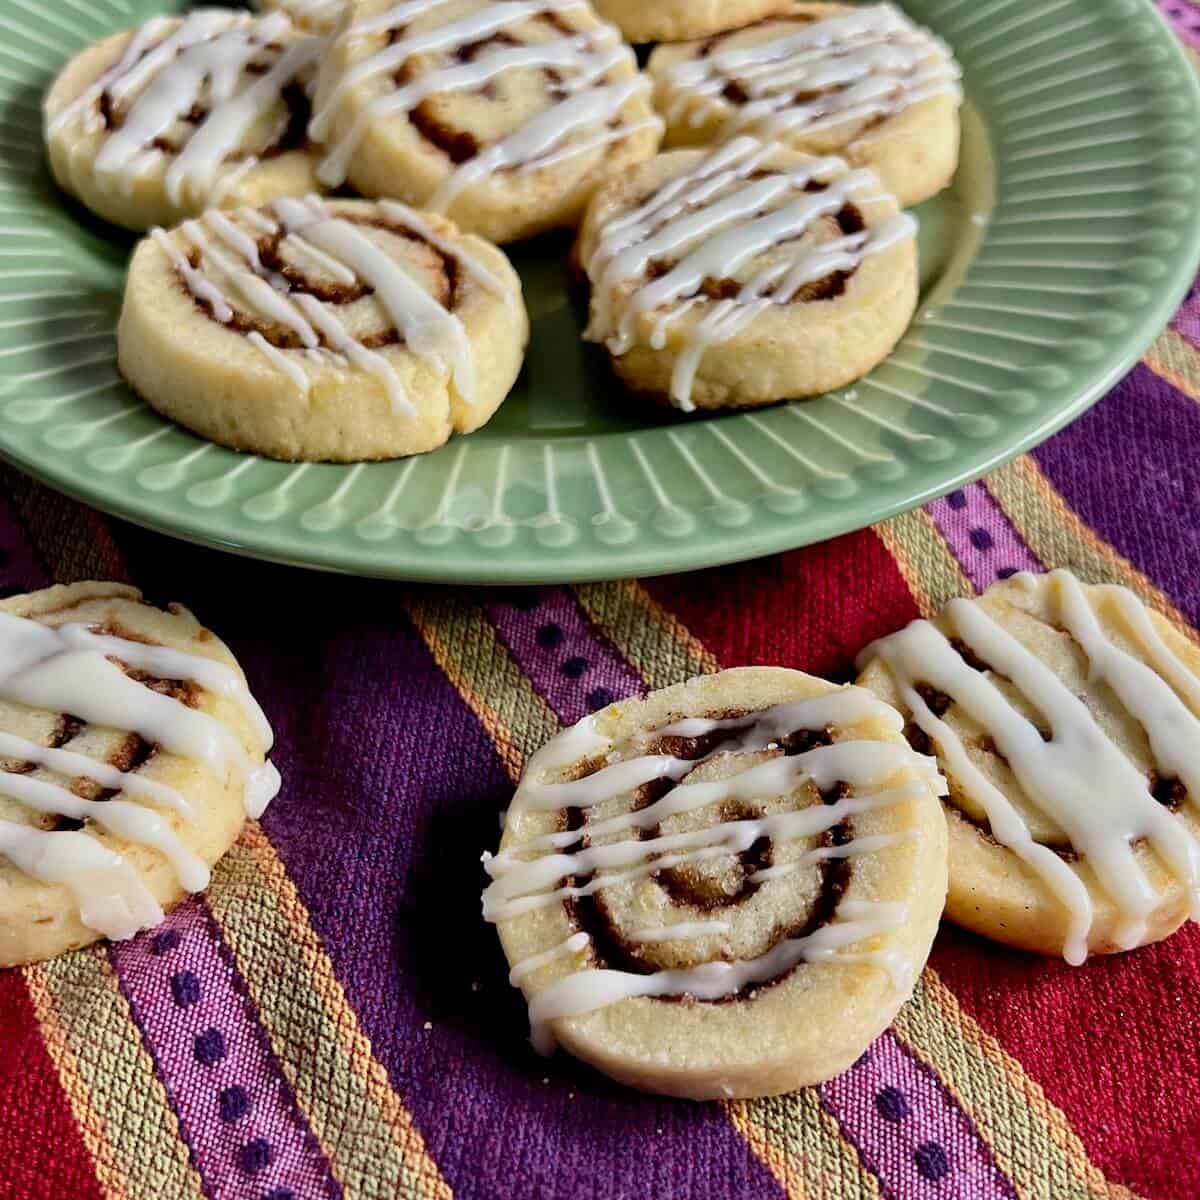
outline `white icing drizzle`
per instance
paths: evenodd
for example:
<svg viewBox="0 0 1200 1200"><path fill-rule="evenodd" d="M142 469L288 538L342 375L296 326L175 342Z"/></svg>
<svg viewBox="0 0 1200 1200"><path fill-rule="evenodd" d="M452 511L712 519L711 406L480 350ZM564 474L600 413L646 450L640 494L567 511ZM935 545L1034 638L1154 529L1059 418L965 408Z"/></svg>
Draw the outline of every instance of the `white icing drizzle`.
<svg viewBox="0 0 1200 1200"><path fill-rule="evenodd" d="M633 931L626 934L627 939L634 944L658 944L671 941L699 940L707 937L724 935L732 931L732 923L718 920L705 921L681 922Z"/></svg>
<svg viewBox="0 0 1200 1200"><path fill-rule="evenodd" d="M224 783L232 771L244 781L247 814L258 817L279 788L279 774L270 762L256 768L239 740L218 720L129 677L113 660L160 679L190 682L238 706L268 751L273 739L269 724L238 674L223 663L176 649L99 634L77 623L56 627L0 612L0 699L50 712L67 713L100 728L136 734L166 751L205 766ZM67 749L46 747L0 730L0 756L42 768L66 780L82 779L122 794L105 802L85 799L58 782L10 770L0 770L0 791L38 813L88 821L123 841L157 850L168 860L185 890L198 891L208 885L209 871L203 859L187 848L157 809L166 809L191 822L197 816L180 792L157 781ZM82 923L111 938L126 938L162 919L161 909L128 859L95 839L77 831L49 831L0 820L0 854L40 882L66 885L78 899Z"/></svg>
<svg viewBox="0 0 1200 1200"><path fill-rule="evenodd" d="M668 73L668 81L680 94L669 115L672 121L681 120L689 108L700 102L689 122L697 127L712 114L723 118L726 137L745 130L764 137L826 131L844 124L892 116L939 94L961 98L960 71L946 44L927 31L916 26L891 4L876 4L779 31L778 36L751 45L733 46L675 64ZM733 84L747 97L738 103L725 94Z"/></svg>
<svg viewBox="0 0 1200 1200"><path fill-rule="evenodd" d="M515 987L538 970L565 957L583 952L590 943L590 935L581 931L571 935L559 944L546 951L529 956L516 964L510 971L509 976L510 984Z"/></svg>
<svg viewBox="0 0 1200 1200"><path fill-rule="evenodd" d="M867 259L915 236L916 220L902 212L858 232L815 245L798 241L819 219L834 216L849 203L864 204L879 198L878 179L872 170L849 170L839 158L814 158L794 167L775 170L766 165L772 148L746 136L719 146L689 171L665 184L641 205L607 224L585 268L593 286L592 314L586 337L606 343L612 355L626 354L636 342L638 321L654 313L657 319L649 343L662 349L669 329L702 303L711 305L686 334L674 368L669 398L685 412L695 408L691 398L697 372L707 348L735 337L770 307L791 303L804 286L838 272L853 272ZM736 296L711 303L700 292L706 280L727 278L765 256L765 264L742 284ZM648 278L654 263L673 264L657 278ZM827 184L822 190L806 191L804 186L816 180Z"/></svg>
<svg viewBox="0 0 1200 1200"><path fill-rule="evenodd" d="M934 741L949 773L987 815L992 834L1033 869L1068 910L1070 921L1063 954L1073 965L1085 961L1095 905L1080 875L1050 849L1036 842L1015 806L971 761L959 736L929 708L915 688L923 682L948 696L991 737L1014 774L1026 798L1064 830L1072 846L1090 866L1121 916L1114 940L1123 949L1139 944L1161 899L1136 858L1133 844L1144 839L1191 894L1192 919L1200 918L1200 843L1185 824L1155 800L1146 777L1104 732L1085 704L1045 665L976 603L957 599L946 608L945 619L954 636L1017 689L1042 716L1052 734L1049 742L1009 701L987 672L973 670L936 626L922 620L866 649L860 661L882 660L895 679L916 723ZM1105 683L1145 731L1156 766L1184 783L1193 804L1200 793L1200 680L1165 643L1138 597L1124 588L1106 587L1091 596L1066 570L1042 576L1019 575L1018 586L1049 601L1052 616L1083 650L1093 679ZM1100 604L1114 605L1147 663L1112 641L1100 617Z"/></svg>
<svg viewBox="0 0 1200 1200"><path fill-rule="evenodd" d="M89 134L105 130L95 106L106 91L116 103L130 101L119 126L109 130L95 157L95 171L127 195L139 177L158 163L167 162L164 184L172 203L194 205L217 203L258 160L238 152L248 134L282 99L289 85L306 82L326 43L319 37L294 38L288 16L279 12L260 18L213 9L200 9L190 14L175 28L159 17L135 31L119 62L49 125L51 135L77 120ZM153 147L154 140L166 136L199 103L208 111L174 155ZM281 50L267 48L283 37L287 42ZM257 63L267 65L262 73L249 69Z"/></svg>
<svg viewBox="0 0 1200 1200"><path fill-rule="evenodd" d="M257 316L293 331L304 349L281 351L256 330L248 336L252 344L306 396L312 384L297 356L304 351L318 351L322 344L378 378L387 391L394 413L412 416L416 413L398 372L386 356L362 345L340 320L334 307L292 286L288 280L262 265L255 240L226 215L212 210L199 219L182 223L179 233L201 257L200 267L193 267L166 233L155 229L151 235L170 260L190 293L208 307L215 320L228 325L234 319L232 293ZM237 209L236 217L257 233L269 236L284 232L281 244L344 286L362 282L372 291L377 306L408 350L437 373L450 376L455 388L467 403L474 403L477 383L473 351L462 320L435 300L403 264L392 259L350 220L340 217L316 197L278 199L271 208L276 220L250 209ZM453 257L464 273L486 290L517 303L517 294L467 250L435 232L425 220L403 205L387 201L377 207L385 220L417 235L441 253Z"/></svg>
<svg viewBox="0 0 1200 1200"><path fill-rule="evenodd" d="M108 789L118 790L188 816L192 815L191 806L178 791L135 772L124 772L109 764L60 748L47 747L0 730L0 756L24 763L31 763L67 777L86 779Z"/></svg>
<svg viewBox="0 0 1200 1200"><path fill-rule="evenodd" d="M771 981L803 962L826 962L845 957L842 949L902 928L908 919L905 905L865 904L847 915L843 904L834 920L806 937L783 939L758 958L734 961L711 961L692 968L661 970L647 975L608 969L583 970L561 977L534 995L529 1005L533 1044L542 1054L552 1051L554 1043L549 1021L579 1015L632 998L688 995L700 1000L721 1000L754 985ZM876 961L874 955L854 954L852 961ZM884 969L894 970L894 960L890 959Z"/></svg>
<svg viewBox="0 0 1200 1200"><path fill-rule="evenodd" d="M648 92L649 82L636 71L630 78L612 80L611 73L620 66L636 66L632 53L610 25L591 30L567 33L539 44L495 45L468 61L434 69L374 98L331 144L318 175L325 184L336 187L345 180L348 165L372 122L411 112L428 97L478 90L504 73L518 69L553 69L561 80L562 99L454 169L425 207L445 212L464 191L480 186L505 169L539 170L568 157L629 136L649 123L661 129L659 118L626 119L621 113L631 100ZM381 15L352 25L343 37L354 38L397 30L402 36L349 70L315 111L310 130L315 140L327 139L350 90L382 75L392 76L414 56L449 53L500 34L538 16L585 8L584 0L509 0L416 33L404 29L411 19L437 9L444 0L406 0Z"/></svg>
<svg viewBox="0 0 1200 1200"><path fill-rule="evenodd" d="M844 740L789 756L777 754L721 779L680 783L647 807L530 839L483 861L492 880L482 896L485 920L499 922L680 866L704 862L745 851L765 837L775 844L820 836L855 815L882 809L945 787L933 763L895 742ZM598 718L588 718L563 733L532 758L510 810L510 820L524 812L592 809L655 779L682 780L706 761L779 751L778 740L798 730L850 729L864 721L877 721L895 735L904 727L900 715L864 689L847 688L818 697L777 705L757 713L721 719L685 718L624 740L635 751L674 738L696 738L722 734L700 759L651 753L615 760L616 743L599 732ZM905 964L879 950L842 951L904 925L904 905L857 905L842 901L833 922L805 938L785 939L757 959L731 962L713 961L685 970L660 971L647 975L586 966L559 978L534 995L529 1008L535 1046L545 1051L552 1045L547 1023L636 996L690 995L713 1001L774 978L803 961L875 962L895 978L904 978ZM808 783L823 791L844 781L855 793L827 803L675 833L611 840L613 834L657 828L669 817L738 800L748 801L787 794ZM766 886L795 869L830 859L875 854L906 838L900 833L857 837L840 846L818 846L797 855L793 862L758 873L751 881ZM647 944L721 936L732 930L731 923L713 919L646 928L629 935L632 942ZM537 969L584 947L568 942L518 963L515 984ZM573 764L609 760L582 779L546 781ZM909 783L895 779L905 769L915 774Z"/></svg>
<svg viewBox="0 0 1200 1200"><path fill-rule="evenodd" d="M124 940L140 930L159 924L165 918L162 909L127 860L86 834L70 831L51 833L0 819L0 853L19 869L42 882L66 886L76 898L82 924L114 940Z"/></svg>

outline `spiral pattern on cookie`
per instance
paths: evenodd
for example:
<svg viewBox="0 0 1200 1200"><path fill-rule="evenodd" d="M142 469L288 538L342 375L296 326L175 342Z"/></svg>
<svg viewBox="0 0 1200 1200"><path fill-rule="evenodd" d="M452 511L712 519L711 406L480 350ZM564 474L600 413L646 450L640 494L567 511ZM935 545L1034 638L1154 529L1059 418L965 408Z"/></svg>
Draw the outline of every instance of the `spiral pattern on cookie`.
<svg viewBox="0 0 1200 1200"><path fill-rule="evenodd" d="M306 134L316 64L325 44L322 39L298 33L282 12L258 18L217 9L200 9L183 19L155 18L133 32L103 42L70 64L48 97L45 130L59 183L109 218L134 227L147 224L138 214L147 209L159 217L198 211L265 190L282 194L314 187L315 157Z"/></svg>
<svg viewBox="0 0 1200 1200"><path fill-rule="evenodd" d="M882 194L874 172L848 169L841 160L790 154L751 138L738 138L707 154L685 152L661 157L667 182L629 196L625 184L613 184L616 202L606 205L607 193L600 194L585 226L580 252L592 287L591 319L585 336L606 346L618 361L638 344L658 352L677 341L669 385L670 402L687 412L695 407L692 392L708 351L738 338L771 310L799 310L844 296L867 260L912 243L917 225ZM901 281L913 271L907 260L898 270Z"/></svg>
<svg viewBox="0 0 1200 1200"><path fill-rule="evenodd" d="M351 461L420 452L442 444L453 431L475 429L491 416L514 382L529 329L517 277L502 254L435 215L421 215L396 202L328 201L283 198L264 208L209 212L170 231L157 230L134 254L118 333L118 365L136 391L162 412L214 440L278 457Z"/></svg>
<svg viewBox="0 0 1200 1200"><path fill-rule="evenodd" d="M957 108L961 101L960 70L947 46L888 3L862 6L795 3L774 17L740 31L692 44L663 46L654 52L647 69L656 82L656 102L667 119L669 145L705 144L746 133L815 153L839 153L856 165L873 165L905 205L921 201L944 186L955 166L958 140Z"/></svg>
<svg viewBox="0 0 1200 1200"><path fill-rule="evenodd" d="M7 880L6 897L30 892L29 911L48 906L54 915L25 929L21 913L6 912L0 930L0 962L24 961L40 939L55 937L57 929L79 925L97 935L123 939L163 919L159 897L148 887L146 865L157 855L168 864L173 880L166 888L194 892L208 886L209 864L226 847L212 845L223 836L205 828L213 821L197 781L204 779L217 796L236 794L250 816L259 817L278 787L278 773L262 758L273 742L270 727L227 652L180 609L166 615L141 604L138 592L114 585L82 584L6 601L0 611L0 867L27 876L26 884ZM73 896L78 912L55 912L46 894L63 887ZM207 655L198 649L206 636L211 644Z"/></svg>
<svg viewBox="0 0 1200 1200"><path fill-rule="evenodd" d="M500 4L471 0L414 0L389 6L367 1L352 8L351 21L322 70L311 133L328 144L319 175L329 187L348 179L367 195L397 194L422 208L451 214L464 227L501 242L567 221L578 211L603 166L610 169L653 152L662 128L649 103L649 83L637 72L636 61L615 30L597 19L585 0L508 0Z"/></svg>
<svg viewBox="0 0 1200 1200"><path fill-rule="evenodd" d="M646 1045L656 1044L659 1023L705 1018L704 1008L755 1004L784 986L808 987L813 966L875 970L880 995L906 997L923 960L897 939L913 920L928 933L932 926L909 878L884 897L871 883L892 872L903 880L920 812L936 820L936 772L899 739L899 716L861 689L840 689L787 672L749 671L693 685L606 711L565 733L532 760L509 814L502 851L485 862L493 881L484 895L484 916L502 925L514 983L527 989L535 1044L547 1050L556 1036L580 1052L572 1020L600 1018L614 1006L635 1005L614 1021L636 1021ZM703 1090L706 1081L698 1077L674 1083ZM793 1072L814 1069L806 1062L790 1064ZM695 707L702 694L717 707Z"/></svg>
<svg viewBox="0 0 1200 1200"><path fill-rule="evenodd" d="M1061 569L1042 576L1018 575L973 601L953 600L935 622L920 621L864 651L862 680L910 714L909 741L921 750L936 754L951 785L951 916L985 933L1082 962L1090 953L1129 949L1167 935L1186 917L1200 915L1200 653L1124 587L1084 585ZM976 863L999 881L1005 857L1017 860L1005 887L991 892ZM1027 914L1023 924L1000 919L1005 905Z"/></svg>

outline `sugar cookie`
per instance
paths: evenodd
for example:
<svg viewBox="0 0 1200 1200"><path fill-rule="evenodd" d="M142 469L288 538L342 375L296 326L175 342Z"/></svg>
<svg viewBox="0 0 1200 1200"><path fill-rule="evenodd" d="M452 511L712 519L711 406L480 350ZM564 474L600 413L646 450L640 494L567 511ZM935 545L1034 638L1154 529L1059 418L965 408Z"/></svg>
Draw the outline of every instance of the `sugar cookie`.
<svg viewBox="0 0 1200 1200"><path fill-rule="evenodd" d="M136 231L171 224L209 208L261 203L278 196L301 195L318 190L316 153L305 132L310 113L309 93L324 40L298 32L282 12L259 18L222 9L197 9L184 18L156 17L134 30L105 39L74 58L55 81L45 100L45 133L52 170L61 187L103 218Z"/></svg>
<svg viewBox="0 0 1200 1200"><path fill-rule="evenodd" d="M587 338L606 345L617 373L631 389L686 410L753 406L820 394L858 379L888 354L909 324L917 299L915 224L880 187L871 170L850 170L837 158L817 158L741 137L711 151L677 151L661 155L603 189L588 208L577 253L593 289Z"/></svg>
<svg viewBox="0 0 1200 1200"><path fill-rule="evenodd" d="M529 330L518 278L501 251L476 238L463 236L444 218L419 214L394 202L297 200L288 198L262 208L213 213L142 241L133 256L118 332L118 365L132 387L156 409L213 441L280 459L349 461L388 458L424 452L487 422L509 392L520 371Z"/></svg>
<svg viewBox="0 0 1200 1200"><path fill-rule="evenodd" d="M947 915L960 924L1008 945L1081 962L1091 953L1113 953L1165 938L1200 907L1200 650L1126 588L1083 585L1065 570L1042 576L1018 575L973 600L954 600L933 623L920 621L864 651L860 682L908 714L911 743L935 753L949 783L950 881Z"/></svg>
<svg viewBox="0 0 1200 1200"><path fill-rule="evenodd" d="M749 668L724 672L611 706L561 734L531 759L508 815L499 854L484 861L493 881L484 894L484 916L497 924L515 984L526 993L535 1044L546 1051L555 1043L627 1085L697 1099L771 1095L830 1078L851 1064L887 1025L911 992L936 932L946 889L945 826L936 797L941 784L933 764L904 745L901 716L862 688L840 688L792 670Z"/></svg>
<svg viewBox="0 0 1200 1200"><path fill-rule="evenodd" d="M649 84L614 28L599 20L585 0L515 0L500 4L482 0L361 0L351 11L352 24L336 42L321 68L312 133L328 143L319 177L332 188L347 180L365 195L395 197L421 208L447 213L465 230L505 243L576 222L596 186L656 152L663 128L650 103Z"/></svg>
<svg viewBox="0 0 1200 1200"><path fill-rule="evenodd" d="M271 730L230 651L179 605L163 612L143 602L137 590L113 584L79 583L0 601L0 967L36 962L105 937L122 940L161 921L165 909L209 884L210 868L235 841L248 817L258 817L278 789L279 775L265 757L272 744Z"/></svg>
<svg viewBox="0 0 1200 1200"><path fill-rule="evenodd" d="M668 121L668 146L708 145L744 132L815 154L839 154L854 166L872 166L903 206L919 203L943 189L956 171L959 143L960 69L945 44L888 3L853 7L837 4L792 3L776 17L715 39L659 47L650 58L647 71L655 81L655 102Z"/></svg>
<svg viewBox="0 0 1200 1200"><path fill-rule="evenodd" d="M629 42L638 43L679 41L713 35L763 19L778 11L788 0L595 0L596 7L601 16L617 25Z"/></svg>

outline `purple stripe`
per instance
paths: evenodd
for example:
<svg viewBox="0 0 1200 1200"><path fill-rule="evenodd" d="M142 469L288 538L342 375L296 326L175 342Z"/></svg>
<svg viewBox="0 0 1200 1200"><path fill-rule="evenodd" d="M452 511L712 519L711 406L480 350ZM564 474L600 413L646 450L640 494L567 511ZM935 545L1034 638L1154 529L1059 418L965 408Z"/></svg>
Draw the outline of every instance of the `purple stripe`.
<svg viewBox="0 0 1200 1200"><path fill-rule="evenodd" d="M1200 621L1200 529L1196 519L1197 460L1200 455L1200 406L1141 364L1111 393L1080 420L1035 451L1037 462L1068 505L1119 552L1163 589L1193 624Z"/></svg>
<svg viewBox="0 0 1200 1200"><path fill-rule="evenodd" d="M527 1045L527 1014L519 993L509 987L496 933L480 918L481 851L498 843L497 815L511 799L512 787L489 739L412 628L398 620L396 586L307 574L250 562L236 564L238 589L228 587L230 560L123 528L122 545L162 595L179 594L234 647L277 729L276 760L288 785L262 822L301 896L365 1032L458 1200L554 1200L568 1193L608 1200L639 1195L780 1198L779 1187L717 1107L674 1104L617 1087L563 1055L543 1061ZM300 593L304 605L275 604L269 622L245 596L288 597ZM315 625L311 613L349 614Z"/></svg>
<svg viewBox="0 0 1200 1200"><path fill-rule="evenodd" d="M324 1200L341 1195L318 1144L296 1106L216 924L204 902L194 897L176 908L163 925L132 940L110 946L109 955L147 1047L160 1072L207 1193L214 1200L238 1200L249 1195L279 1195L284 1184L296 1200Z"/></svg>
<svg viewBox="0 0 1200 1200"><path fill-rule="evenodd" d="M893 1032L883 1034L852 1068L820 1089L822 1101L856 1149L865 1166L879 1177L886 1197L907 1200L945 1200L948 1196L969 1200L1013 1199L1017 1194L965 1112L955 1102L931 1068L913 1056Z"/></svg>
<svg viewBox="0 0 1200 1200"><path fill-rule="evenodd" d="M572 595L564 588L496 592L484 609L519 666L564 724L572 724L614 700L645 692L645 682L588 619Z"/></svg>
<svg viewBox="0 0 1200 1200"><path fill-rule="evenodd" d="M7 498L0 494L0 597L39 589L47 586L50 581L46 568L39 560L31 542L15 510Z"/></svg>
<svg viewBox="0 0 1200 1200"><path fill-rule="evenodd" d="M1200 350L1200 278L1193 285L1187 297L1171 323L1171 327Z"/></svg>
<svg viewBox="0 0 1200 1200"><path fill-rule="evenodd" d="M983 591L998 580L1020 571L1041 571L1043 566L1026 544L1003 510L982 483L974 483L928 505L927 510L966 574L978 591Z"/></svg>
<svg viewBox="0 0 1200 1200"><path fill-rule="evenodd" d="M1158 7L1167 18L1172 27L1183 40L1200 50L1200 10L1189 0L1158 0Z"/></svg>

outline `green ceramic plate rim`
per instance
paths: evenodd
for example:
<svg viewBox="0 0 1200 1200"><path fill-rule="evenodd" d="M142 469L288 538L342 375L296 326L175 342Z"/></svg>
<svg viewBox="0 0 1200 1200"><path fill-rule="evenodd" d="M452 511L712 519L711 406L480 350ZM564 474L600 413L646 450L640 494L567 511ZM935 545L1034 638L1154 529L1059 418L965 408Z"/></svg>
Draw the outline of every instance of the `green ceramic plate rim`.
<svg viewBox="0 0 1200 1200"><path fill-rule="evenodd" d="M652 540L579 549L547 540L489 550L466 527L446 525L450 537L422 544L412 531L396 530L388 544L369 544L344 525L336 539L254 522L224 506L202 509L182 500L163 513L167 496L137 489L130 473L101 478L40 444L31 452L8 422L0 423L0 456L58 490L139 525L210 546L261 559L345 573L436 582L485 583L550 583L672 573L745 560L817 542L879 522L958 488L1044 441L1104 395L1138 360L1175 311L1200 265L1200 219L1193 203L1184 219L1160 224L1175 229L1180 243L1154 260L1166 268L1154 282L1152 302L1135 316L1080 386L1080 369L1070 374L1069 386L1046 386L1029 420L1009 419L1003 443L987 448L958 443L963 462L922 463L920 484L894 487L872 483L868 494L847 503L829 498L812 510L790 518L766 512L752 497L752 520L731 529L715 529L702 520L674 541ZM1200 85L1180 45L1147 0L1065 0L1050 11L1152 18L1154 34L1142 29L1141 43L1166 46L1186 109L1165 154L1200 136ZM610 437L661 441L662 430L600 435L599 440ZM1011 0L977 4L984 16L1011 8ZM937 0L923 0L932 11L918 13L937 29ZM967 94L975 94L970 58L965 55ZM571 434L562 443L584 445L596 439ZM962 7L963 0L945 0L943 12ZM721 418L731 436L739 416ZM0 25L12 1L0 0ZM572 510L559 514L567 526L573 524ZM1156 69L1149 55L1144 71Z"/></svg>

